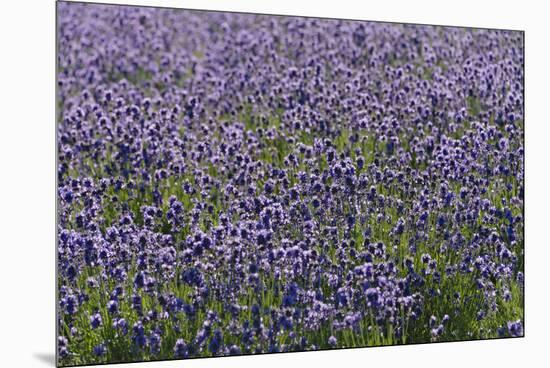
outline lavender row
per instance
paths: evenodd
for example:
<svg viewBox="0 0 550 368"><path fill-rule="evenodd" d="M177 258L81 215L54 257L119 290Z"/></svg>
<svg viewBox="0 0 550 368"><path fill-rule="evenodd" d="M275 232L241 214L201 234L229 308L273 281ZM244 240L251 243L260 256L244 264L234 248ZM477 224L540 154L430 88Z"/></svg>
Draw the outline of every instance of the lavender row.
<svg viewBox="0 0 550 368"><path fill-rule="evenodd" d="M62 365L231 355L518 336L523 336L523 35L519 32L131 7L59 3L58 8L58 292L59 358Z"/></svg>

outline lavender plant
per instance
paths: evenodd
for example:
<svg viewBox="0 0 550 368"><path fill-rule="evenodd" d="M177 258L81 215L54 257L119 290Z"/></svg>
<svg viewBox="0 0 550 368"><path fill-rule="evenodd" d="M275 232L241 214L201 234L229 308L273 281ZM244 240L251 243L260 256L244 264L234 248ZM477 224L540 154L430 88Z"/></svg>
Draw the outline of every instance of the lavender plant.
<svg viewBox="0 0 550 368"><path fill-rule="evenodd" d="M118 6L58 3L58 117L57 121L58 173L58 364L71 365L280 352L523 336L523 177L523 36L520 32Z"/></svg>

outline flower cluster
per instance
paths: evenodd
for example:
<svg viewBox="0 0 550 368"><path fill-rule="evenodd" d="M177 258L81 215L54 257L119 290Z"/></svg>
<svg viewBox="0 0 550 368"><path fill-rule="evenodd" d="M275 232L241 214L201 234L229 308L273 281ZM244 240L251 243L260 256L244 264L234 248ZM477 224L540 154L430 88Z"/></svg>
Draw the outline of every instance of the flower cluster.
<svg viewBox="0 0 550 368"><path fill-rule="evenodd" d="M232 355L486 338L523 335L523 35L519 32L207 12L106 5L58 3L58 293L59 357L61 365Z"/></svg>

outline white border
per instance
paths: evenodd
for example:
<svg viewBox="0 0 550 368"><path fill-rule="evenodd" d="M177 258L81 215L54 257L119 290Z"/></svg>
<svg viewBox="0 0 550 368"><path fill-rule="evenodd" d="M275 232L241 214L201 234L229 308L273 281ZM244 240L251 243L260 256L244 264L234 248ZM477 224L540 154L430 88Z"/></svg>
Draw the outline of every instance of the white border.
<svg viewBox="0 0 550 368"><path fill-rule="evenodd" d="M514 29L526 31L526 327L526 337L522 339L358 349L326 352L282 354L229 358L117 365L121 367L257 367L306 366L329 367L348 365L427 367L476 367L481 366L518 367L538 358L547 362L545 347L549 330L549 274L550 246L546 232L549 204L547 150L549 135L548 108L550 95L547 11L526 1L392 1L366 1L244 0L223 1L207 0L128 0L109 2L174 7L389 21ZM55 5L53 0L13 1L1 6L0 17L0 130L0 176L0 284L2 289L0 307L0 367L36 367L53 365L55 320L54 315L55 164L54 97L54 37Z"/></svg>

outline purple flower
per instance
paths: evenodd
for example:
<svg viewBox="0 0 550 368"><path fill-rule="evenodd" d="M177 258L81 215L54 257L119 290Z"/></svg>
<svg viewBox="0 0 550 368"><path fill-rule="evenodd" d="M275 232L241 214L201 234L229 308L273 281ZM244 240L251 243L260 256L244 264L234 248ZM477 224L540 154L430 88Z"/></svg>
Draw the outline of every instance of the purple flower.
<svg viewBox="0 0 550 368"><path fill-rule="evenodd" d="M107 305L107 309L109 313L114 314L118 312L118 302L115 300L110 300Z"/></svg>
<svg viewBox="0 0 550 368"><path fill-rule="evenodd" d="M521 320L516 320L518 321L509 321L507 324L509 334L513 337L519 337L523 336L523 326Z"/></svg>
<svg viewBox="0 0 550 368"><path fill-rule="evenodd" d="M98 356L102 356L105 355L106 351L106 348L104 344L101 344L94 346L93 351L94 355Z"/></svg>
<svg viewBox="0 0 550 368"><path fill-rule="evenodd" d="M183 339L179 339L178 338L173 348L175 357L180 358L187 358L188 356L188 349Z"/></svg>
<svg viewBox="0 0 550 368"><path fill-rule="evenodd" d="M102 319L101 315L97 312L92 315L91 315L89 319L92 328L95 329L102 325Z"/></svg>

